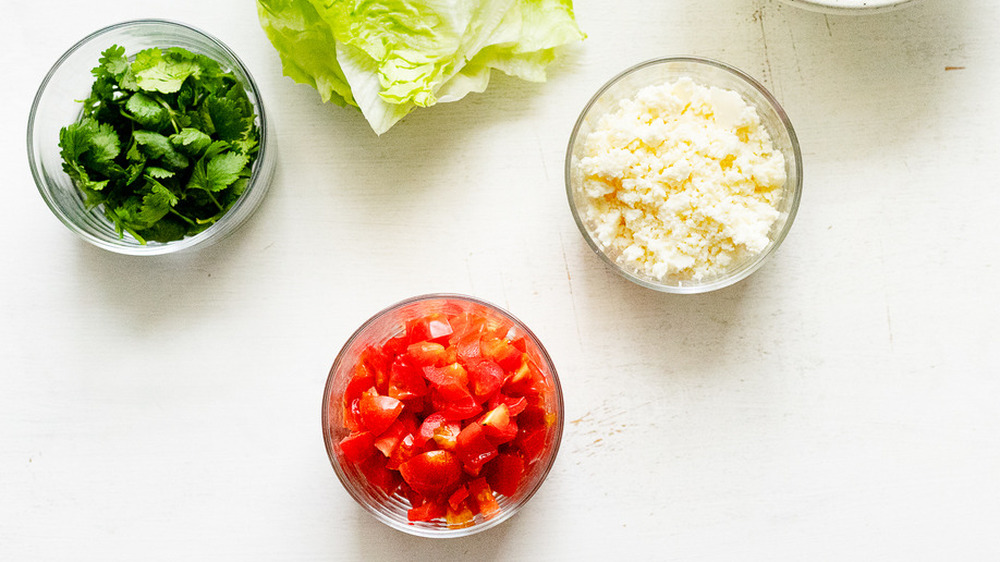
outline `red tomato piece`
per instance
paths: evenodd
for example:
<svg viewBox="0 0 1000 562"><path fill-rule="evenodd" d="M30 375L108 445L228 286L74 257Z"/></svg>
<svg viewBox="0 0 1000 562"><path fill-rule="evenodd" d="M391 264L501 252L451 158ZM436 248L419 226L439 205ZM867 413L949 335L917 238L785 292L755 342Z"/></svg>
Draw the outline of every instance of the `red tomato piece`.
<svg viewBox="0 0 1000 562"><path fill-rule="evenodd" d="M374 444L376 448L386 457L390 457L402 441L406 436L415 432L416 428L416 423L415 418L411 415L404 415L394 420L386 430L376 437Z"/></svg>
<svg viewBox="0 0 1000 562"><path fill-rule="evenodd" d="M505 377L504 371L496 362L487 359L478 362L471 366L468 371L469 388L474 396L480 400L484 400L490 397L499 390Z"/></svg>
<svg viewBox="0 0 1000 562"><path fill-rule="evenodd" d="M436 342L425 341L421 341L409 345L406 350L406 355L412 359L415 365L420 366L442 365L447 357L448 353L444 345Z"/></svg>
<svg viewBox="0 0 1000 562"><path fill-rule="evenodd" d="M442 367L431 366L423 367L422 370L423 376L433 385L439 388L446 387L460 387L465 388L468 384L468 374L465 368L456 361Z"/></svg>
<svg viewBox="0 0 1000 562"><path fill-rule="evenodd" d="M474 523L474 515L464 500L457 508L453 508L449 505L446 510L445 519L449 527L453 529L471 527Z"/></svg>
<svg viewBox="0 0 1000 562"><path fill-rule="evenodd" d="M445 516L448 508L444 502L425 500L423 504L418 507L414 507L408 510L407 515L407 519L412 522L417 521L421 521L428 522Z"/></svg>
<svg viewBox="0 0 1000 562"><path fill-rule="evenodd" d="M468 489L464 486L459 486L451 495L448 499L448 505L453 509L459 509L461 505L469 495Z"/></svg>
<svg viewBox="0 0 1000 562"><path fill-rule="evenodd" d="M383 352L390 358L394 358L406 352L409 342L405 332L404 332L386 341L382 346Z"/></svg>
<svg viewBox="0 0 1000 562"><path fill-rule="evenodd" d="M477 422L471 422L461 430L456 440L456 454L462 464L463 469L468 473L474 476L478 476L482 466L498 455L498 449L487 439L482 426Z"/></svg>
<svg viewBox="0 0 1000 562"><path fill-rule="evenodd" d="M508 454L500 454L487 468L484 475L491 488L498 493L510 497L515 495L519 487L525 472L525 462L519 456Z"/></svg>
<svg viewBox="0 0 1000 562"><path fill-rule="evenodd" d="M445 405L441 412L448 420L464 420L474 417L482 411L482 407L478 403L471 395L466 392L460 398L453 400Z"/></svg>
<svg viewBox="0 0 1000 562"><path fill-rule="evenodd" d="M444 314L437 313L433 313L407 322L406 331L410 342L429 341L443 343L447 343L449 336L454 332L448 319Z"/></svg>
<svg viewBox="0 0 1000 562"><path fill-rule="evenodd" d="M360 415L358 402L365 391L374 386L375 382L375 377L364 365L359 364L355 367L353 376L349 381L345 389L342 400L343 418L344 424L347 429L353 432L361 429Z"/></svg>
<svg viewBox="0 0 1000 562"><path fill-rule="evenodd" d="M399 472L395 470L390 470L386 467L388 459L380 455L370 455L368 459L358 465L360 470L370 484L390 495L394 494L402 482Z"/></svg>
<svg viewBox="0 0 1000 562"><path fill-rule="evenodd" d="M418 454L425 452L425 447L421 444L417 444L415 435L412 433L407 433L399 442L391 454L389 463L387 464L387 468L394 469L398 469L402 464Z"/></svg>
<svg viewBox="0 0 1000 562"><path fill-rule="evenodd" d="M480 346L483 356L494 361L507 371L517 369L520 364L520 360L521 352L507 341L500 338L493 338L485 337L480 341Z"/></svg>
<svg viewBox="0 0 1000 562"><path fill-rule="evenodd" d="M435 498L451 493L462 477L462 466L457 456L448 451L436 450L425 452L410 459L399 467L399 472L404 480L411 488L427 498Z"/></svg>
<svg viewBox="0 0 1000 562"><path fill-rule="evenodd" d="M368 431L352 432L340 441L339 445L346 459L354 463L360 463L364 461L375 452L374 441L374 436Z"/></svg>
<svg viewBox="0 0 1000 562"><path fill-rule="evenodd" d="M499 513L500 509L492 490L484 477L480 477L470 481L467 486L469 495L478 508L477 512L488 519Z"/></svg>
<svg viewBox="0 0 1000 562"><path fill-rule="evenodd" d="M363 393L359 401L359 416L362 427L376 435L380 435L393 423L402 411L403 405L398 399L378 394L374 387Z"/></svg>
<svg viewBox="0 0 1000 562"><path fill-rule="evenodd" d="M434 430L432 437L438 448L445 450L454 451L456 447L457 437L461 430L459 423L454 421L448 421Z"/></svg>
<svg viewBox="0 0 1000 562"><path fill-rule="evenodd" d="M518 427L505 404L501 404L484 415L480 422L488 439L495 444L505 443L514 439L518 434Z"/></svg>
<svg viewBox="0 0 1000 562"><path fill-rule="evenodd" d="M505 404L506 405L511 416L517 416L525 410L528 404L527 400L524 396L518 397L511 397L501 394L499 394L489 401L489 408L492 409L501 404Z"/></svg>
<svg viewBox="0 0 1000 562"><path fill-rule="evenodd" d="M399 400L404 401L424 396L429 392L424 378L421 372L408 363L404 356L400 356L392 364L390 368L390 375L388 385L388 395Z"/></svg>
<svg viewBox="0 0 1000 562"><path fill-rule="evenodd" d="M373 374L380 372L384 373L388 371L392 358L383 347L368 345L361 353L359 359L360 364L364 365Z"/></svg>
<svg viewBox="0 0 1000 562"><path fill-rule="evenodd" d="M526 430L520 430L512 443L521 451L526 463L531 464L540 460L544 453L547 441L547 431L544 427Z"/></svg>
<svg viewBox="0 0 1000 562"><path fill-rule="evenodd" d="M448 421L446 417L439 412L437 412L427 416L422 422L416 435L418 442L425 443L433 437L436 430Z"/></svg>

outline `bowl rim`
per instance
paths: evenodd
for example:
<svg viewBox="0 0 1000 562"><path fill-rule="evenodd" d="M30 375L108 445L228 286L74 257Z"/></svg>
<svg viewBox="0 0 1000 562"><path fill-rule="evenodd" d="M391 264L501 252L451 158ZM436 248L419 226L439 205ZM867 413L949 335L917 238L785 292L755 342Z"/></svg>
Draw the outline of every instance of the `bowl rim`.
<svg viewBox="0 0 1000 562"><path fill-rule="evenodd" d="M225 43L215 36L199 28L179 21L160 18L140 18L114 23L91 32L64 51L44 76L32 100L27 125L26 143L30 170L36 187L49 209L68 228L84 240L100 248L121 254L141 256L150 256L174 253L213 239L216 232L234 220L241 220L237 211L247 204L251 192L258 192L261 198L270 185L258 185L265 170L264 157L269 145L270 134L263 99L258 85L249 69L239 56ZM223 216L208 228L192 236L169 242L156 242L133 246L104 240L92 235L69 218L47 192L46 184L40 163L36 160L34 148L36 115L44 93L56 74L70 57L91 41L118 29L145 25L158 25L177 28L204 38L215 45L224 52L247 80L248 84L247 93L252 98L260 131L260 137L258 153L251 168L250 182L244 192Z"/></svg>
<svg viewBox="0 0 1000 562"><path fill-rule="evenodd" d="M783 0L787 3L806 10L830 14L845 15L865 15L877 13L882 13L894 10L910 5L914 4L919 0L888 0L876 5L845 6L840 4L835 4L827 0Z"/></svg>
<svg viewBox="0 0 1000 562"><path fill-rule="evenodd" d="M579 114L569 138L564 164L564 181L569 206L576 225L590 248L610 268L624 278L640 286L661 292L677 294L697 294L718 290L734 284L749 276L761 267L771 254L781 245L791 228L797 214L802 195L803 179L803 164L800 145L792 123L781 105L771 92L757 80L737 67L714 59L690 55L680 55L649 59L631 66L611 77L592 95ZM791 186L785 185L792 197L786 220L767 247L754 257L752 262L735 274L717 278L710 282L676 286L659 283L636 275L619 265L602 250L587 228L575 203L572 179L573 151L583 124L594 105L606 92L626 77L638 71L651 66L677 63L709 66L731 74L761 94L775 113L789 137L796 176L795 184Z"/></svg>
<svg viewBox="0 0 1000 562"><path fill-rule="evenodd" d="M401 300L381 309L366 320L347 338L337 354L327 376L321 407L321 429L328 458L343 487L363 510L385 525L407 534L428 538L457 538L471 535L496 527L516 514L535 494L542 486L555 463L565 429L565 403L561 383L553 360L537 335L522 321L504 308L477 297L456 293L426 293ZM377 320L398 309L417 303L428 301L458 301L482 306L511 320L536 346L552 380L558 413L551 451L547 456L547 461L534 486L527 490L518 505L487 521L463 528L449 529L433 529L410 524L404 524L388 517L367 503L349 480L337 460L330 423L330 401L332 397L335 375L351 345Z"/></svg>

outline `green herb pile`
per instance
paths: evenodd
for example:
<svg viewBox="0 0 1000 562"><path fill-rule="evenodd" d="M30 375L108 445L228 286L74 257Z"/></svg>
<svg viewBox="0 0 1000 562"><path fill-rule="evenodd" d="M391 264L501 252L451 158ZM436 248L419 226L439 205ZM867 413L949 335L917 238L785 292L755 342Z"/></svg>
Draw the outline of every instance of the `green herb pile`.
<svg viewBox="0 0 1000 562"><path fill-rule="evenodd" d="M259 135L254 109L243 86L231 72L224 71L216 60L178 48L142 50L131 61L117 44L105 50L92 72L96 79L89 98L85 100L81 120L60 130L60 144L63 168L79 188L88 207L101 206L121 238L126 231L144 245L147 241L168 242L205 230L224 215L245 190L258 149Z"/></svg>

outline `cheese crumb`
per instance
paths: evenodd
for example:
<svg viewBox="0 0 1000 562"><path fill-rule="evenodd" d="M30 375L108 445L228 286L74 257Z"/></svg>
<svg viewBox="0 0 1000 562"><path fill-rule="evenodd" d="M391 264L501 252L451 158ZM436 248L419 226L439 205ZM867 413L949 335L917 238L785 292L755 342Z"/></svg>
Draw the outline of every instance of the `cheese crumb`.
<svg viewBox="0 0 1000 562"><path fill-rule="evenodd" d="M583 156L576 162L582 177L580 187L587 203L583 215L597 243L623 267L651 279L699 280L724 273L729 267L764 250L770 241L769 232L780 214L777 209L786 179L784 156L776 150L755 109L734 91L700 85L686 77L673 82L645 87L632 98L620 101L616 109L602 116L584 141Z"/></svg>

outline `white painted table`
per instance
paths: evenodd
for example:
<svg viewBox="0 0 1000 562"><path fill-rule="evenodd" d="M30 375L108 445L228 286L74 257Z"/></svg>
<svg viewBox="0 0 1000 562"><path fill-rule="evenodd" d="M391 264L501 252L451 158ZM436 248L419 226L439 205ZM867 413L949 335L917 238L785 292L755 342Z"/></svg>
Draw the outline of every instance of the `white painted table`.
<svg viewBox="0 0 1000 562"><path fill-rule="evenodd" d="M250 1L33 0L4 3L2 141L3 182L0 335L0 560L127 560L596 559L628 554L687 560L997 559L1000 554L1000 230L1000 141L1000 4L992 0L929 0L901 11L861 18L824 16L770 0L577 1L577 17L589 39L562 57L543 86L498 76L485 94L413 114L379 139L356 112L321 104L313 91L284 78ZM319 419L322 387L332 359L350 333L374 311L407 296L440 291L468 293L502 305L527 322L545 342L562 376L568 421L559 459L541 491L518 516L493 531L445 542L413 538L385 527L357 508L335 477L324 452ZM31 181L23 141L30 101L49 66L77 39L109 23L143 17L167 17L217 35L243 57L258 81L277 130L281 163L271 193L253 220L234 236L209 249L170 257L138 259L114 255L80 242L49 213ZM734 287L702 296L666 296L631 285L604 267L582 241L565 202L562 172L565 144L579 109L605 79L638 61L677 53L713 57L746 70L770 87L796 125L806 163L804 196L795 226L766 267Z"/></svg>

